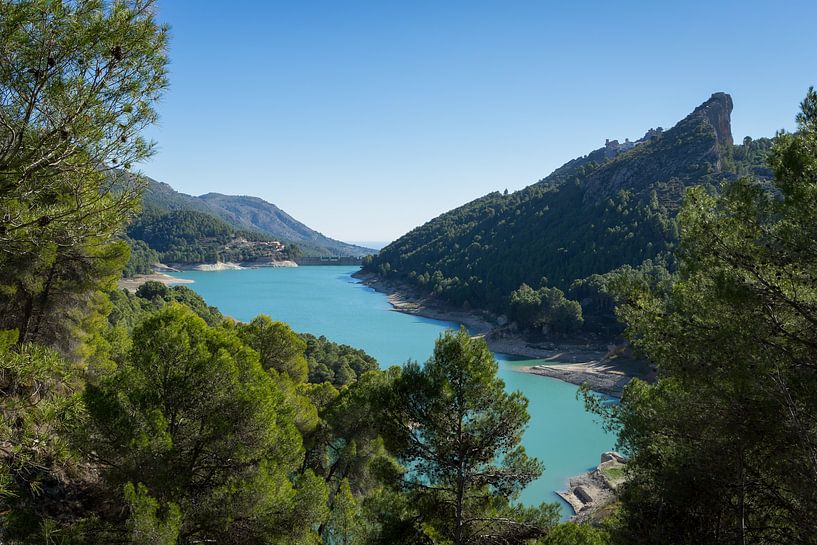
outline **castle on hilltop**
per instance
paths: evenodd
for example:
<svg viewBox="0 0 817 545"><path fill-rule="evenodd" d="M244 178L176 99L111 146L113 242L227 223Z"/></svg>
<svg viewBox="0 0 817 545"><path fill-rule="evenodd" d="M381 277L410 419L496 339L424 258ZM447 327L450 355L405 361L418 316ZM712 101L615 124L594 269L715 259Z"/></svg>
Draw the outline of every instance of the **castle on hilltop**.
<svg viewBox="0 0 817 545"><path fill-rule="evenodd" d="M641 144L659 139L663 133L663 128L661 127L649 129L642 138L634 142L629 140L629 138L625 138L625 142L621 143L617 140L606 139L605 144L605 155L607 158L611 158L621 153L628 151Z"/></svg>

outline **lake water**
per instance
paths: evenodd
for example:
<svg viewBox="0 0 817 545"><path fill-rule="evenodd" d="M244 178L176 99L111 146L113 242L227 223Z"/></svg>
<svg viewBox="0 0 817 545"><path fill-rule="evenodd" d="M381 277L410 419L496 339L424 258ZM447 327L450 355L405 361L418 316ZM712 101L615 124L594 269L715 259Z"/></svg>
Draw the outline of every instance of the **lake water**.
<svg viewBox="0 0 817 545"><path fill-rule="evenodd" d="M403 363L409 360L425 361L432 353L435 340L445 329L459 327L455 323L439 321L393 311L385 296L351 278L357 267L318 266L293 268L267 268L214 272L184 271L173 276L195 280L189 286L226 315L246 322L259 314L266 314L277 320L289 323L294 330L325 336L333 341L361 348L376 358L382 367ZM584 472L598 464L600 454L614 446L615 438L602 430L597 418L585 411L582 401L576 399L577 387L554 379L517 372L515 368L536 363L497 354L500 365L500 375L509 390L519 390L529 399L530 425L524 437L525 451L544 462L546 470L542 477L527 487L520 498L525 504L537 504L542 501L561 501L553 490L563 489L569 477ZM564 514L571 510L562 502Z"/></svg>

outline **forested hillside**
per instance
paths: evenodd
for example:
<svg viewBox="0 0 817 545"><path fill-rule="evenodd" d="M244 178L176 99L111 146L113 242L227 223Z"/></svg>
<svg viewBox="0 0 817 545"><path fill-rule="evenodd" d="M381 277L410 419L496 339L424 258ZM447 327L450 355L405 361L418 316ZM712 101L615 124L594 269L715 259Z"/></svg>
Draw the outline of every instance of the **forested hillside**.
<svg viewBox="0 0 817 545"><path fill-rule="evenodd" d="M274 240L260 232L237 230L217 217L207 213L193 210L177 210L163 213L152 208L144 208L140 214L127 228L128 237L134 241L143 243L156 252L159 261L170 264L183 264L214 263L218 261L251 261L261 258L284 259L289 256ZM139 250L132 245L132 260L140 257Z"/></svg>
<svg viewBox="0 0 817 545"><path fill-rule="evenodd" d="M674 268L674 254L679 236L675 218L686 188L700 184L715 193L722 183L749 174L765 179L771 175L765 160L772 141L764 139L733 145L730 125L731 97L718 92L670 130L651 130L639 142L620 144L616 141L566 164L535 184L514 193L492 193L440 216L406 234L367 260L366 269L382 276L412 283L457 305L484 308L503 314L512 313L511 296L517 289L554 289L582 301L585 313L592 313L600 293L589 288L591 282L581 280L626 266L638 267L646 261Z"/></svg>
<svg viewBox="0 0 817 545"><path fill-rule="evenodd" d="M196 212L212 216L223 222L236 231L244 233L256 233L255 237L262 236L269 240L277 240L289 245L297 245L300 255L309 256L350 256L359 257L369 254L371 250L331 239L309 228L274 205L256 197L242 196L233 196L211 193L196 197L177 192L168 185L145 177L146 186L143 197L144 210L150 214L151 218L139 218L143 223L157 217L163 213L180 212Z"/></svg>

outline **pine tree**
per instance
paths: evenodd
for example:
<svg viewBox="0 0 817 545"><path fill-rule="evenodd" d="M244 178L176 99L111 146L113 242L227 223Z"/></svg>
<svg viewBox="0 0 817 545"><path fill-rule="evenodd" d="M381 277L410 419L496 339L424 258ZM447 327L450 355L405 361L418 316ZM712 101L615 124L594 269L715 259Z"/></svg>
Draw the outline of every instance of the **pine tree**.
<svg viewBox="0 0 817 545"><path fill-rule="evenodd" d="M81 438L87 454L103 471L107 482L112 488L143 485L147 494L166 510L176 505L180 511L179 543L265 543L276 542L297 543L314 535L313 527L324 519L327 487L309 470L291 481L304 455L294 409L288 404L288 394L260 364L258 354L240 341L230 329L211 327L187 308L173 302L143 321L133 332L133 345L127 359L114 371L86 389L85 400L90 415L86 437Z"/></svg>
<svg viewBox="0 0 817 545"><path fill-rule="evenodd" d="M817 340L817 219L817 94L812 88L803 102L796 134L779 133L769 161L776 177L771 189L750 179L738 180L716 197L700 188L689 191L680 216L682 243L679 277L668 294L640 288L619 290L627 297L620 311L633 344L659 365L659 382L652 386L636 381L626 390L620 405L612 411L613 423L620 431L621 443L632 455L629 480L622 494L622 522L617 536L620 543L814 543L817 527L813 514L817 509Z"/></svg>
<svg viewBox="0 0 817 545"><path fill-rule="evenodd" d="M498 365L483 339L471 339L466 330L444 334L438 341L432 358L423 366L408 363L385 400L386 432L398 457L406 466L405 484L418 510L419 519L434 529L431 538L459 545L467 543L520 543L544 535L547 527L557 521L557 506L544 504L534 509L513 508L509 502L529 483L543 472L542 464L526 455L520 441L528 421L527 400L518 392L506 393L503 382L496 376Z"/></svg>
<svg viewBox="0 0 817 545"><path fill-rule="evenodd" d="M90 294L111 289L128 260L128 246L117 237L138 204L141 186L138 177L116 168L127 168L151 155L152 147L139 133L157 118L152 106L166 86L166 30L154 20L153 0L51 2L47 0L0 3L0 157L0 329L18 329L20 344L34 340L56 346L66 352L76 352L88 313L106 311Z"/></svg>

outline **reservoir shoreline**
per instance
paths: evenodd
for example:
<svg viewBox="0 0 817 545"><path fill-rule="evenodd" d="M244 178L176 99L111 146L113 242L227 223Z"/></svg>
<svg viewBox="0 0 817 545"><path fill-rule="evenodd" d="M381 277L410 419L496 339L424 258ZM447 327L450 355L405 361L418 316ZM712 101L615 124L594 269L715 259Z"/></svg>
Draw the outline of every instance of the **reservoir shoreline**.
<svg viewBox="0 0 817 545"><path fill-rule="evenodd" d="M168 265L161 263L154 265L154 271L149 274L138 274L131 277L122 277L118 282L118 288L134 292L142 285L149 281L156 281L168 286L194 283L193 280L175 277L165 274L169 272L196 271L203 272L215 272L231 270L241 270L261 267L284 268L293 268L298 267L297 262L290 260L274 260L262 262L244 262L240 263L230 262L224 262L193 264L174 264Z"/></svg>
<svg viewBox="0 0 817 545"><path fill-rule="evenodd" d="M649 381L655 380L655 371L641 361L615 354L612 347L589 344L547 343L532 344L520 334L498 325L496 318L484 311L473 311L455 308L429 295L424 295L405 283L384 280L371 273L360 270L351 275L366 286L387 296L389 303L394 311L426 318L462 324L475 336L483 336L492 352L520 358L543 360L539 365L517 367L515 371L552 378L576 385L585 385L594 391L615 397L621 397L624 387L635 377ZM171 276L161 271L181 271L165 266L152 273L119 280L119 288L134 291L146 281L157 281L167 285L192 283L192 280ZM213 265L186 266L182 269L209 272L255 268L231 263L220 263ZM266 266L297 266L292 262L259 265Z"/></svg>
<svg viewBox="0 0 817 545"><path fill-rule="evenodd" d="M123 277L118 282L118 288L127 290L131 292L136 292L138 288L148 281L159 282L167 286L185 284L191 284L195 281L187 279L174 277L162 272L156 271L150 274L140 274L129 277Z"/></svg>
<svg viewBox="0 0 817 545"><path fill-rule="evenodd" d="M290 269L264 267L212 272L204 270L169 272L174 277L194 280L190 287L225 314L247 322L260 313L289 324L294 330L325 336L335 342L361 348L377 359L382 369L410 361L426 361L433 349L434 342L443 331L466 321L472 326L480 327L464 314L436 319L404 312L396 312L387 295L376 292L351 276L359 271L359 267L304 266ZM523 439L526 450L544 462L549 469L522 492L519 500L526 505L537 505L543 501L558 501L566 520L570 507L554 492L566 488L570 477L584 472L598 461L598 453L610 450L615 445L615 437L599 426L597 419L585 410L584 404L576 398L576 387L564 381L540 379L529 372L517 372L521 368L542 364L542 360L513 357L497 351L498 374L509 391L520 391L529 399L530 426Z"/></svg>
<svg viewBox="0 0 817 545"><path fill-rule="evenodd" d="M403 283L384 280L371 273L359 271L351 275L375 291L385 294L394 311L438 320L461 323L475 336L483 336L492 352L523 358L545 360L541 365L518 367L515 371L553 378L575 385L587 385L591 390L619 398L625 386L635 377L649 381L654 380L654 370L641 361L615 354L612 346L602 346L587 344L548 343L540 344L531 343L522 336L496 324L496 320L485 311L470 311L455 308L430 296L418 293L416 289Z"/></svg>

